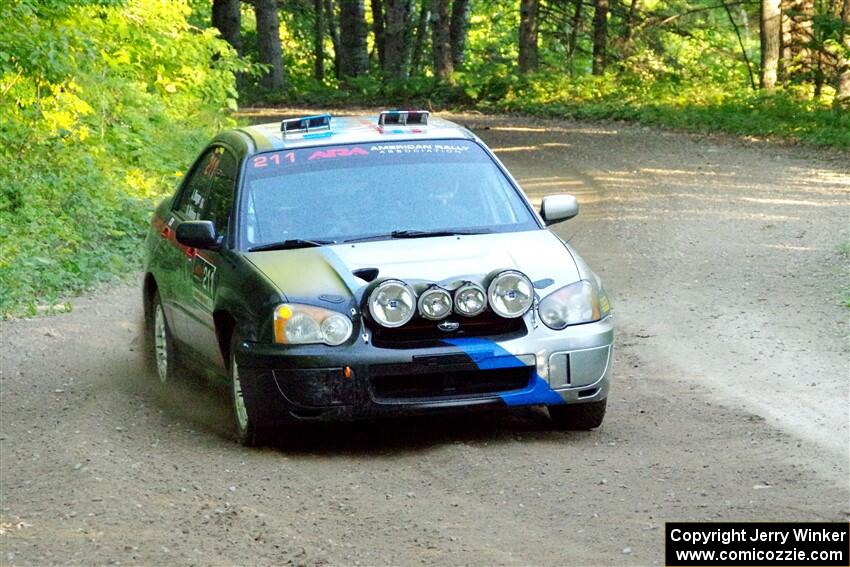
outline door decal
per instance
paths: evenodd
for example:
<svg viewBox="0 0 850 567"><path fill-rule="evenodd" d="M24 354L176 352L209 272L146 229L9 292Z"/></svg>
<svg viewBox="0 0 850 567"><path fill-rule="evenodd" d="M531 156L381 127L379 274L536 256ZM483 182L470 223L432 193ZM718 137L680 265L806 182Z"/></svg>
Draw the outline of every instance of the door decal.
<svg viewBox="0 0 850 567"><path fill-rule="evenodd" d="M193 261L192 278L193 295L195 299L200 305L209 310L212 310L213 301L212 300L214 288L216 267L202 256L196 253Z"/></svg>

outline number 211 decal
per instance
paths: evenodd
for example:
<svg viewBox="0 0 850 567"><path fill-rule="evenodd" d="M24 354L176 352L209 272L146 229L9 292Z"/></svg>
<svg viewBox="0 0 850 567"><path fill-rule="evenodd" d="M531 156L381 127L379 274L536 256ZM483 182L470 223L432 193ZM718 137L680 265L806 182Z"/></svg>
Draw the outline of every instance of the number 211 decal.
<svg viewBox="0 0 850 567"><path fill-rule="evenodd" d="M254 157L252 161L252 165L255 169L264 168L270 165L279 166L284 162L295 163L295 152L286 152L281 158L281 153L276 153L269 155L262 155Z"/></svg>

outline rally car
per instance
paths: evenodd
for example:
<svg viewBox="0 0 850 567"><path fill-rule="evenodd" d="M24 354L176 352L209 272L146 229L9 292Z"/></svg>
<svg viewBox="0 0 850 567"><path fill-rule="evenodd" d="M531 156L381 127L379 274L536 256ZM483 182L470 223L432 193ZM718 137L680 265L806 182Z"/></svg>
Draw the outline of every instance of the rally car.
<svg viewBox="0 0 850 567"><path fill-rule="evenodd" d="M284 425L297 421L338 420L490 407L545 406L556 428L593 429L603 422L611 372L613 332L610 304L599 278L569 245L546 227L577 215L579 206L572 195L548 195L536 212L517 183L489 148L468 129L421 111L385 111L376 116L336 117L317 115L231 130L218 135L197 159L173 196L157 207L145 242L144 310L150 338L152 362L163 384L179 378L187 366L229 383L237 438L248 446Z"/></svg>

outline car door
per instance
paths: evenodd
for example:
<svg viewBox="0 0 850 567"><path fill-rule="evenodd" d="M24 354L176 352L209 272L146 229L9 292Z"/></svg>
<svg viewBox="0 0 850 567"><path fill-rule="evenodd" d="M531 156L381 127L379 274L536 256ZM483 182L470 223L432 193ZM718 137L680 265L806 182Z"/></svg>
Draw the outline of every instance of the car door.
<svg viewBox="0 0 850 567"><path fill-rule="evenodd" d="M168 243L163 252L163 264L167 264L167 285L169 292L172 316L170 321L172 331L180 343L191 346L191 333L193 332L189 313L192 300L192 290L190 273L196 250L181 244L176 240L176 229L178 224L184 221L201 219L206 207L213 178L211 173L219 158L216 154L216 146L206 149L195 163L180 191L173 201L171 211L162 234Z"/></svg>
<svg viewBox="0 0 850 567"><path fill-rule="evenodd" d="M188 267L188 281L191 293L186 309L189 345L204 361L215 366L224 367L215 331L214 312L216 291L220 276L219 270L223 262L227 261L227 252L210 250L195 250ZM207 173L211 181L200 214L199 220L208 220L213 223L222 243L227 243L230 229L238 167L238 159L230 149L220 145L213 149L212 159L207 163Z"/></svg>

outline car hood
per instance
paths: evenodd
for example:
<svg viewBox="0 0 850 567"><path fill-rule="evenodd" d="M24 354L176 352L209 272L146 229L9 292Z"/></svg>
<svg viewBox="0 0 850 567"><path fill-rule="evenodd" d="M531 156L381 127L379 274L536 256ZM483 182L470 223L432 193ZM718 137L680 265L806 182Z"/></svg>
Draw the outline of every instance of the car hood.
<svg viewBox="0 0 850 567"><path fill-rule="evenodd" d="M548 287L553 284L567 285L581 278L576 263L563 242L548 230L533 230L520 232L408 239L397 239L291 250L247 253L248 259L272 281L290 301L316 297L345 298L355 297L370 283L354 274L359 270L378 269L378 279L397 278L413 283L434 282L449 286L454 282L467 280L482 282L485 276L496 270L515 269L524 273L539 287Z"/></svg>

